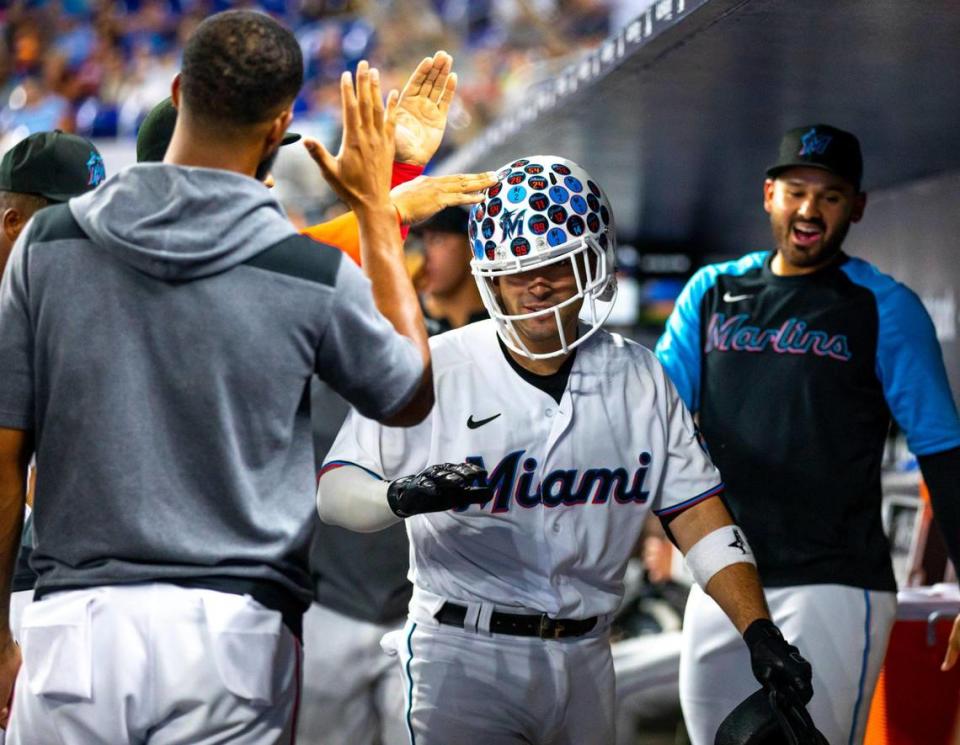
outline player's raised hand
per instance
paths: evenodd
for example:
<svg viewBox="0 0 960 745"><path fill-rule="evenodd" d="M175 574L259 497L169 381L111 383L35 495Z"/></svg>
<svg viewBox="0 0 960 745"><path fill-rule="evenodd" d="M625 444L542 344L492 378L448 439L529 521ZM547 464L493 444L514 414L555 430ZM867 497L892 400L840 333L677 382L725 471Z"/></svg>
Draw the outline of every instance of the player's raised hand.
<svg viewBox="0 0 960 745"><path fill-rule="evenodd" d="M0 728L7 729L12 701L14 686L21 663L21 656L20 649L8 631L5 635L6 641L1 645L0 654L0 701L3 705L0 711Z"/></svg>
<svg viewBox="0 0 960 745"><path fill-rule="evenodd" d="M394 187L391 193L391 198L403 223L409 225L425 220L446 207L479 203L484 197L483 191L498 182L494 173L479 173L477 174L460 174L434 177L422 176Z"/></svg>
<svg viewBox="0 0 960 745"><path fill-rule="evenodd" d="M457 82L456 73L452 73L453 58L444 51L438 51L432 56L422 60L405 85L400 95L397 117L396 146L396 161L422 166L427 164L440 145L446 125L449 108L455 93Z"/></svg>
<svg viewBox="0 0 960 745"><path fill-rule="evenodd" d="M470 463L446 463L428 467L419 474L395 480L388 487L387 498L391 509L399 517L406 518L412 515L467 507L472 504L484 504L491 499L491 489L486 485L487 475L485 469Z"/></svg>
<svg viewBox="0 0 960 745"><path fill-rule="evenodd" d="M945 672L951 670L955 665L960 655L960 615L958 615L953 625L946 652L941 668Z"/></svg>
<svg viewBox="0 0 960 745"><path fill-rule="evenodd" d="M320 142L306 138L304 145L321 170L325 179L338 196L353 209L389 207L390 182L395 150L395 136L398 95L396 91L390 91L385 107L380 90L379 72L362 60L357 67L356 88L349 72L345 72L341 78L341 91L343 122L343 135L339 152L335 158Z"/></svg>

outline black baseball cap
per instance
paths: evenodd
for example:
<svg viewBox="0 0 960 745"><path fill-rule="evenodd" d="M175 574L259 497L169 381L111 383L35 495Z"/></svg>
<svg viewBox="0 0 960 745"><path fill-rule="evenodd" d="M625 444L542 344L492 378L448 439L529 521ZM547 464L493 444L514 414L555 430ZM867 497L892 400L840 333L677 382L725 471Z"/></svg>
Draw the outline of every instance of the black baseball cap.
<svg viewBox="0 0 960 745"><path fill-rule="evenodd" d="M775 178L786 169L794 167L812 167L824 169L846 179L859 191L863 169L862 155L859 141L853 134L826 124L815 124L792 129L785 134L781 142L778 162L767 170L767 177Z"/></svg>
<svg viewBox="0 0 960 745"><path fill-rule="evenodd" d="M137 135L136 148L137 162L162 162L172 137L177 117L177 110L172 103L172 99L168 97L159 103L150 111L141 124ZM301 135L293 132L286 132L281 142L281 146L291 144L301 139Z"/></svg>
<svg viewBox="0 0 960 745"><path fill-rule="evenodd" d="M458 234L466 236L468 228L469 212L466 208L459 206L450 206L441 210L426 220L415 225L413 229L417 232L428 230Z"/></svg>
<svg viewBox="0 0 960 745"><path fill-rule="evenodd" d="M39 195L52 202L65 202L94 188L106 178L103 160L97 148L85 138L57 130L31 134L12 147L0 161L0 191Z"/></svg>

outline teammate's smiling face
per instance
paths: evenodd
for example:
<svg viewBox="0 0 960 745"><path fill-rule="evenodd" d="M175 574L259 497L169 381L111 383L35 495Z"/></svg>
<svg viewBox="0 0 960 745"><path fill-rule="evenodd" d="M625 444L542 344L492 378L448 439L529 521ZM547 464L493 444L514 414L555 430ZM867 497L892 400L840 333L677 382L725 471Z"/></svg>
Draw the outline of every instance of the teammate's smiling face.
<svg viewBox="0 0 960 745"><path fill-rule="evenodd" d="M812 270L824 265L838 254L851 223L861 220L866 201L866 194L858 193L850 182L823 169L808 167L795 167L782 172L774 179L766 179L764 186L764 208L769 214L777 250L790 269Z"/></svg>
<svg viewBox="0 0 960 745"><path fill-rule="evenodd" d="M494 283L494 290L498 297L501 308L508 315L521 315L549 309L578 294L572 265L569 260L511 275L500 276ZM559 333L554 313L545 313L539 316L513 322L513 326L531 352L538 353L551 351L559 347ZM560 309L561 321L567 340L575 339L577 319L582 304L582 300Z"/></svg>

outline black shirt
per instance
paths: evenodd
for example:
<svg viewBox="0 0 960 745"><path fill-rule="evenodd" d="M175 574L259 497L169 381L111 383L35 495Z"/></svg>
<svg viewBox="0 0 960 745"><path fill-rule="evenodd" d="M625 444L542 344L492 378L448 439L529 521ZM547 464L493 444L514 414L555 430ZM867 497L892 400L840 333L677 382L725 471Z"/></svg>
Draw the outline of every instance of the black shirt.
<svg viewBox="0 0 960 745"><path fill-rule="evenodd" d="M881 524L880 464L891 413L905 432L912 452L922 456L960 446L960 428L933 325L916 295L862 260L842 256L836 264L809 275L783 277L772 274L769 253L754 253L736 261L702 268L683 290L656 351L690 410L698 413L705 440L725 482L727 503L754 549L765 586L831 583L886 591L895 589L888 545Z"/></svg>

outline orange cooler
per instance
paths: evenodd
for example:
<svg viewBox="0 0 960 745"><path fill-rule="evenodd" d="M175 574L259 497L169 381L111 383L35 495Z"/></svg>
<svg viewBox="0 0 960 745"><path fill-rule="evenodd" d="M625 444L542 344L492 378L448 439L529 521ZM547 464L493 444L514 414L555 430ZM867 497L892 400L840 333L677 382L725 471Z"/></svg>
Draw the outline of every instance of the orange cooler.
<svg viewBox="0 0 960 745"><path fill-rule="evenodd" d="M898 593L898 611L881 674L871 707L865 739L865 745L960 745L960 663L947 674L940 671L954 617L960 612L960 591L955 584L926 588L909 588Z"/></svg>

